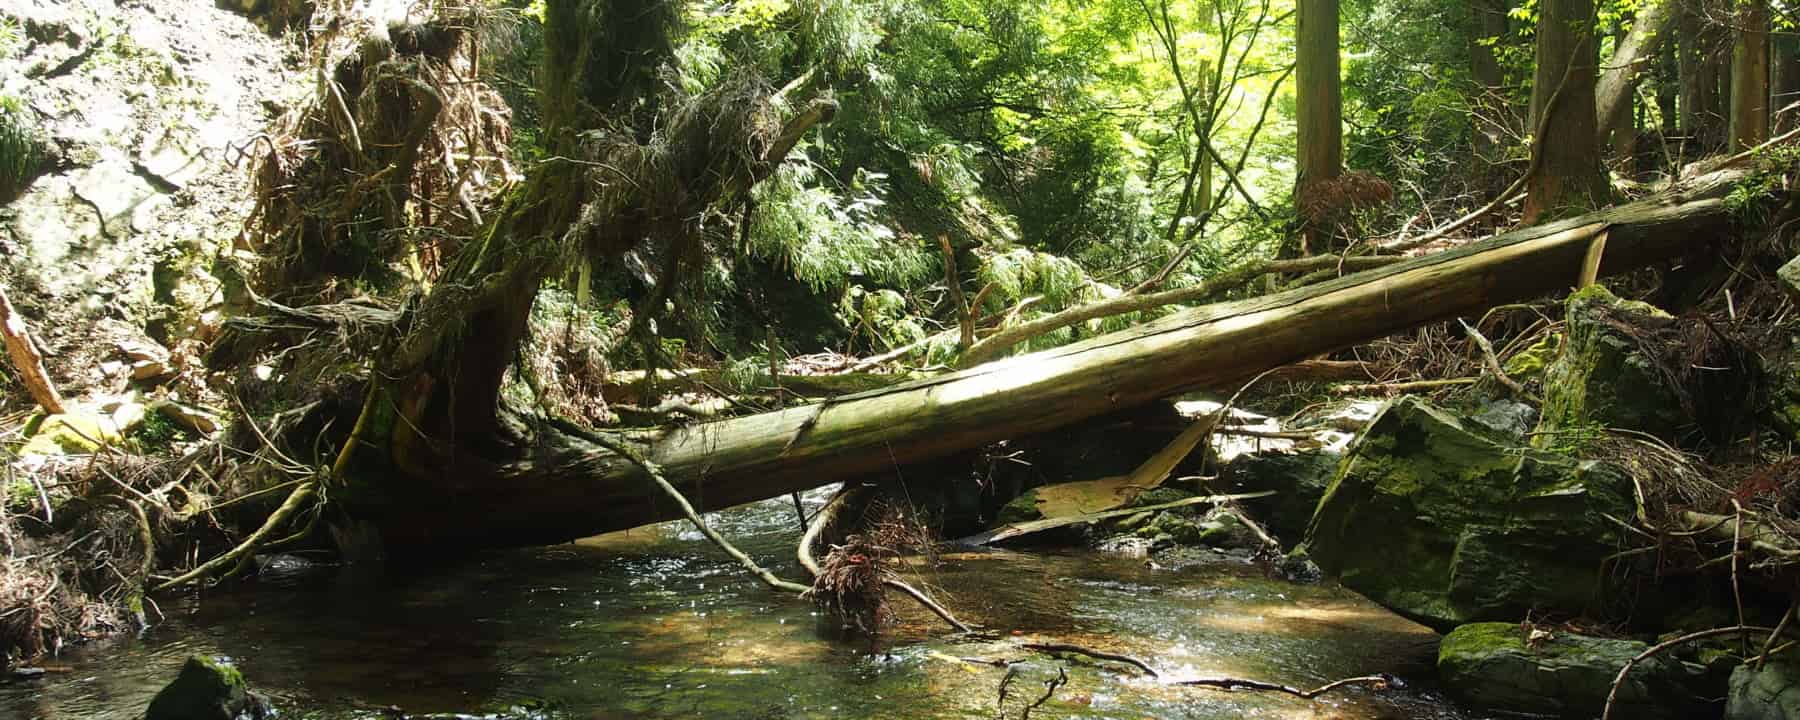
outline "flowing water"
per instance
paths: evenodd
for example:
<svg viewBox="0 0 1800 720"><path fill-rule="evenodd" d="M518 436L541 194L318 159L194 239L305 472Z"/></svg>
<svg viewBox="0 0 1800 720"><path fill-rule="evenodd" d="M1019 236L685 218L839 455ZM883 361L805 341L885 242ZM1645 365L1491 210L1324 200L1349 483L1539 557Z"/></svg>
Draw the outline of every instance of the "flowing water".
<svg viewBox="0 0 1800 720"><path fill-rule="evenodd" d="M0 718L133 718L190 653L228 656L256 688L274 696L283 717L380 718L389 707L411 712L556 718L995 718L1000 685L1009 673L1006 718L1017 718L1063 667L1069 680L1030 715L1035 718L1473 718L1429 689L1435 634L1334 586L1279 582L1238 561L1205 558L1169 569L1124 556L1087 551L955 553L914 574L964 619L1001 632L985 640L959 640L922 610L897 597L898 624L877 644L842 636L812 606L765 591L690 529L671 524L559 546L490 554L451 568L371 579L353 571L276 574L232 590L161 601L166 620L140 636L79 647L47 663L53 671L35 679L0 681ZM1401 689L1340 691L1313 702L1279 694L1175 686L1140 677L1130 667L1079 657L1052 657L1023 650L1016 643L1031 640L1074 644L1141 657L1173 679L1234 676L1309 688L1337 678L1385 671L1409 682ZM713 522L768 566L787 569L796 532L792 504L772 501L716 514ZM1022 660L1010 670L958 661L963 657Z"/></svg>

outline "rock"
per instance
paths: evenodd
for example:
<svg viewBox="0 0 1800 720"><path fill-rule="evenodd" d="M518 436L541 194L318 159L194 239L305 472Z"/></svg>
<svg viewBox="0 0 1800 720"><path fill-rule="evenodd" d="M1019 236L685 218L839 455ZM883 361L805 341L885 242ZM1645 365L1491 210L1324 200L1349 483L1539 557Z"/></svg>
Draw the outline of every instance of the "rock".
<svg viewBox="0 0 1800 720"><path fill-rule="evenodd" d="M21 450L21 455L60 455L68 453L90 453L98 450L104 445L111 446L122 442L125 429L117 426L112 417L78 410L45 418Z"/></svg>
<svg viewBox="0 0 1800 720"><path fill-rule="evenodd" d="M1725 716L1726 720L1800 720L1800 660L1783 655L1777 655L1758 669L1748 664L1737 667L1731 674Z"/></svg>
<svg viewBox="0 0 1800 720"><path fill-rule="evenodd" d="M126 237L133 229L142 232L150 229L148 217L166 200L150 183L138 175L129 162L119 158L106 160L80 173L75 183L74 191L79 198L90 204L89 213L97 212L106 235L116 238Z"/></svg>
<svg viewBox="0 0 1800 720"><path fill-rule="evenodd" d="M1272 533L1290 541L1302 536L1320 500L1331 483L1337 470L1341 454L1329 449L1315 449L1289 453L1272 452L1241 456L1224 467L1222 477L1231 493L1275 491L1273 496L1247 502Z"/></svg>
<svg viewBox="0 0 1800 720"><path fill-rule="evenodd" d="M1675 318L1646 303L1618 299L1602 285L1592 285L1571 295L1566 303L1567 339L1555 362L1545 371L1543 414L1539 429L1540 447L1558 442L1556 431L1612 427L1639 430L1673 442L1689 419L1675 388L1656 360L1646 354L1643 343L1633 333L1648 334L1672 325Z"/></svg>
<svg viewBox="0 0 1800 720"><path fill-rule="evenodd" d="M203 149L195 138L179 135L169 128L160 128L152 131L138 150L137 163L139 168L171 186L178 188L184 187L209 168L201 154Z"/></svg>
<svg viewBox="0 0 1800 720"><path fill-rule="evenodd" d="M1442 639L1437 664L1440 679L1455 696L1479 708L1564 717L1598 717L1620 667L1649 646L1641 642L1590 637L1559 631L1537 631L1528 643L1527 630L1517 623L1496 622L1461 625ZM1721 688L1708 688L1704 668L1661 654L1635 664L1621 688L1614 709L1614 718L1671 718L1704 717L1708 708L1704 698L1717 697Z"/></svg>
<svg viewBox="0 0 1800 720"><path fill-rule="evenodd" d="M165 362L154 360L142 360L132 363L131 376L134 381L148 381L169 376L174 373Z"/></svg>
<svg viewBox="0 0 1800 720"><path fill-rule="evenodd" d="M1787 292L1790 297L1800 301L1800 255L1786 263L1778 269L1777 277L1781 284L1783 290Z"/></svg>
<svg viewBox="0 0 1800 720"><path fill-rule="evenodd" d="M151 343L136 341L124 341L117 343L118 351L132 361L157 361L166 360L169 356L168 351Z"/></svg>
<svg viewBox="0 0 1800 720"><path fill-rule="evenodd" d="M1624 544L1623 531L1609 517L1632 517L1635 510L1630 479L1616 467L1505 443L1465 427L1457 418L1414 396L1390 401L1350 449L1312 517L1304 543L1310 556L1327 574L1392 610L1442 631L1469 622L1520 617L1531 611L1578 614L1603 598L1602 562Z"/></svg>
<svg viewBox="0 0 1800 720"><path fill-rule="evenodd" d="M204 411L171 401L162 401L154 404L154 409L167 418L190 432L203 436L209 436L221 429L217 417Z"/></svg>
<svg viewBox="0 0 1800 720"><path fill-rule="evenodd" d="M1537 420L1537 411L1531 405L1515 401L1502 399L1486 401L1472 414L1467 417L1474 425L1487 430L1490 434L1509 442L1524 443L1528 440L1529 434Z"/></svg>
<svg viewBox="0 0 1800 720"><path fill-rule="evenodd" d="M144 720L234 720L245 717L259 719L273 716L267 701L249 690L240 672L229 664L217 659L195 655L189 657L176 678L155 695L145 714Z"/></svg>

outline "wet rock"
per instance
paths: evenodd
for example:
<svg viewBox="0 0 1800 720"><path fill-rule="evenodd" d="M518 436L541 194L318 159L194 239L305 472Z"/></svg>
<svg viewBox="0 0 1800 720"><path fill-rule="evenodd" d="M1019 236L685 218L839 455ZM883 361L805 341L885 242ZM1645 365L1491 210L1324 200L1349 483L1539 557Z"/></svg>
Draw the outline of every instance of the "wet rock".
<svg viewBox="0 0 1800 720"><path fill-rule="evenodd" d="M1353 444L1311 519L1304 546L1325 573L1394 611L1441 630L1474 621L1520 617L1532 610L1578 614L1604 595L1603 577L1595 569L1624 542L1621 528L1607 517L1631 517L1634 511L1630 479L1613 466L1499 442L1485 433L1473 432L1456 417L1415 397L1392 400Z"/></svg>
<svg viewBox="0 0 1800 720"><path fill-rule="evenodd" d="M1570 296L1567 303L1567 338L1555 362L1545 371L1543 416L1539 429L1540 446L1557 444L1559 431L1612 427L1643 431L1673 441L1688 418L1675 387L1656 359L1650 356L1639 337L1673 325L1675 318L1644 302L1622 300L1600 285L1593 285Z"/></svg>
<svg viewBox="0 0 1800 720"><path fill-rule="evenodd" d="M1222 478L1231 493L1274 491L1274 496L1247 501L1249 506L1275 535L1290 541L1302 536L1320 500L1336 474L1341 454L1329 449L1316 449L1289 453L1273 452L1242 456L1234 460L1223 469Z"/></svg>
<svg viewBox="0 0 1800 720"><path fill-rule="evenodd" d="M1596 717L1601 713L1619 668L1649 646L1642 642L1591 637L1559 631L1532 630L1517 623L1492 622L1462 625L1443 638L1438 655L1438 675L1447 688L1462 700L1481 708L1564 717ZM1717 697L1722 688L1707 687L1705 669L1662 654L1637 663L1620 689L1614 711L1614 718L1679 718L1707 716L1708 703L1703 698Z"/></svg>
<svg viewBox="0 0 1800 720"><path fill-rule="evenodd" d="M188 658L177 677L154 697L145 714L145 720L235 720L239 718L259 719L273 716L266 699L249 691L241 673L229 664L218 659L195 655Z"/></svg>
<svg viewBox="0 0 1800 720"><path fill-rule="evenodd" d="M1737 667L1731 675L1725 716L1726 720L1800 720L1800 660L1778 655L1758 669L1748 664Z"/></svg>

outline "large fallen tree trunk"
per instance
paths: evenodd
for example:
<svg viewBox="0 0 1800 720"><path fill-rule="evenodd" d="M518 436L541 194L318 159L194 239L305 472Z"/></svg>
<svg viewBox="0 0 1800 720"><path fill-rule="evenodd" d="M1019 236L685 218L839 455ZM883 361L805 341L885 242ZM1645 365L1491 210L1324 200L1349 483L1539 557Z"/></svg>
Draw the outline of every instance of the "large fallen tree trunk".
<svg viewBox="0 0 1800 720"><path fill-rule="evenodd" d="M1482 242L1280 294L1190 309L1119 333L925 380L774 412L656 431L617 434L607 442L632 442L701 508L717 508L778 495L1053 428L1196 388L1225 388L1261 371L1416 326L1559 291L1574 285L1592 245L1604 235L1600 274L1613 274L1706 249L1740 229L1721 199L1738 176L1726 171L1648 200L1495 237ZM391 548L543 544L680 517L678 507L662 499L639 468L565 423L538 423L506 447L454 450L456 458L430 472L418 467L383 484L402 500L358 512L377 527Z"/></svg>

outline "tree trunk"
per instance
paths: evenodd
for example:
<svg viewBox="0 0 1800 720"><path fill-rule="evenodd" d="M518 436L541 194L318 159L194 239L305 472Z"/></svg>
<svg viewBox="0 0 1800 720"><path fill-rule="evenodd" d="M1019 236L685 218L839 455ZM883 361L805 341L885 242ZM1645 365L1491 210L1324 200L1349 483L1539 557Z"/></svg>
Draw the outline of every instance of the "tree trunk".
<svg viewBox="0 0 1800 720"><path fill-rule="evenodd" d="M1772 134L1779 135L1800 126L1800 114L1792 110L1783 111L1788 106L1800 100L1800 37L1784 33L1771 38L1771 94Z"/></svg>
<svg viewBox="0 0 1800 720"><path fill-rule="evenodd" d="M66 412L62 400L43 366L41 354L30 337L23 318L14 309L4 289L0 287L0 339L5 346L22 381L31 397L48 413L57 414Z"/></svg>
<svg viewBox="0 0 1800 720"><path fill-rule="evenodd" d="M1335 179L1340 175L1343 162L1341 88L1338 0L1299 0L1297 22L1296 112L1299 166L1296 190L1298 205L1304 207L1309 188ZM1316 227L1317 223L1308 222L1306 248L1315 251L1322 249L1331 229Z"/></svg>
<svg viewBox="0 0 1800 720"><path fill-rule="evenodd" d="M1736 221L1721 199L1741 173L1719 173L1704 185L1544 226L1531 227L1459 248L1314 286L1254 299L1195 308L1121 332L922 381L761 414L681 427L616 434L613 440L638 446L699 508L714 509L791 492L1047 430L1196 388L1229 389L1264 370L1424 324L1568 289L1575 283L1596 235L1608 233L1599 272L1611 275L1695 250L1705 239L1731 237ZM678 517L635 465L607 450L587 432L559 423L526 423L527 434L511 445L462 449L454 461L427 478L389 487L404 500L362 509L391 548L416 550L551 543Z"/></svg>
<svg viewBox="0 0 1800 720"><path fill-rule="evenodd" d="M1512 114L1508 106L1503 71L1497 58L1494 45L1506 36L1508 3L1489 0L1477 0L1471 3L1470 48L1471 75L1477 95L1472 104L1471 127L1474 173L1481 185L1495 189L1506 181L1500 180L1500 167L1504 159L1507 140L1513 133Z"/></svg>
<svg viewBox="0 0 1800 720"><path fill-rule="evenodd" d="M1601 167L1596 116L1595 90L1597 63L1594 0L1543 0L1540 7L1532 103L1534 171L1528 181L1524 215L1527 223L1597 207L1608 198L1608 186Z"/></svg>
<svg viewBox="0 0 1800 720"><path fill-rule="evenodd" d="M1651 0L1640 7L1630 29L1617 44L1615 52L1605 65L1596 86L1596 115L1603 132L1629 127L1635 128L1635 122L1628 124L1638 77L1657 57L1658 48L1677 13L1675 0Z"/></svg>
<svg viewBox="0 0 1800 720"><path fill-rule="evenodd" d="M1769 112L1769 67L1768 44L1769 10L1767 0L1742 0L1735 16L1735 41L1732 54L1730 120L1730 150L1737 151L1759 145L1768 138Z"/></svg>

